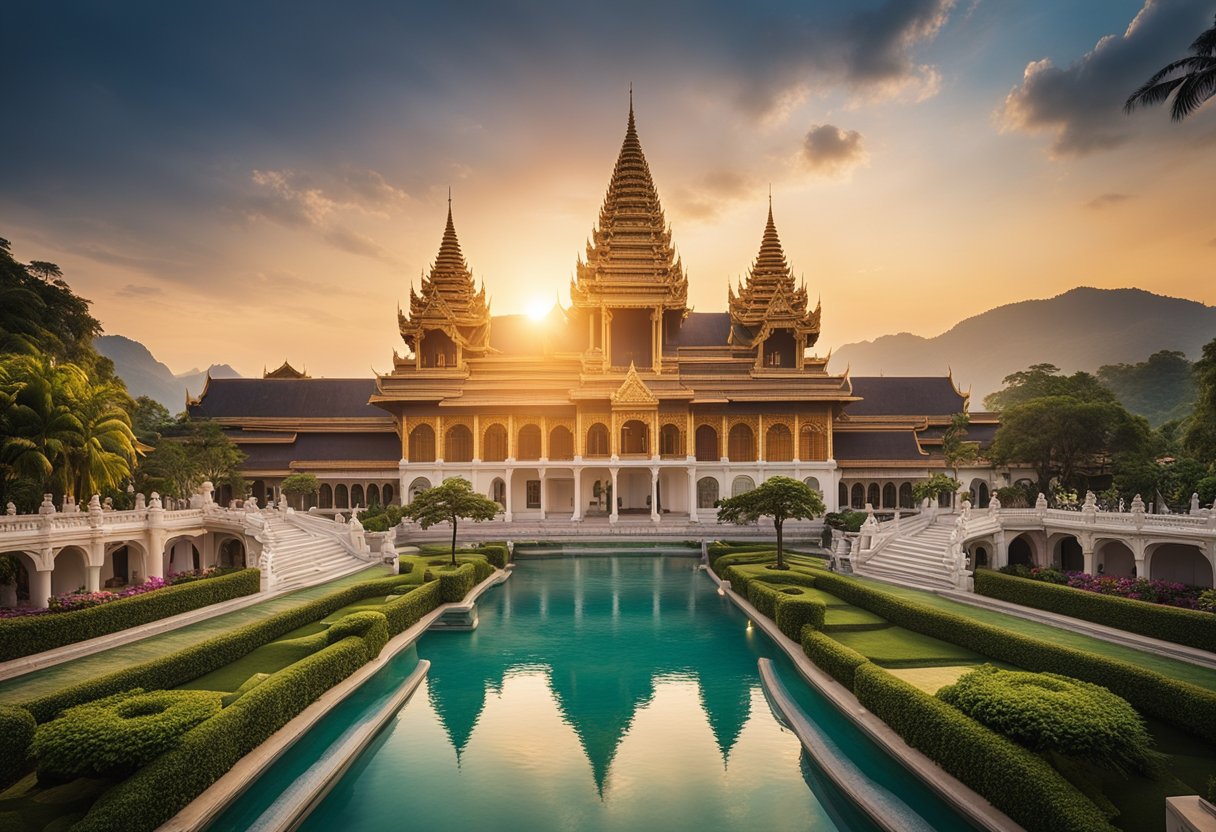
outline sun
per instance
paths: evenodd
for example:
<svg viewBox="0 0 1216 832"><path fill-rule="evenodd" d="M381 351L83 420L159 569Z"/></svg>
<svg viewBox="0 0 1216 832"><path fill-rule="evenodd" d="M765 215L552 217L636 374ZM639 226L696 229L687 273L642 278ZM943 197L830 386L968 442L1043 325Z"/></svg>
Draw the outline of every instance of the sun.
<svg viewBox="0 0 1216 832"><path fill-rule="evenodd" d="M527 316L534 321L540 321L547 317L552 308L554 303L552 299L535 298L527 303Z"/></svg>

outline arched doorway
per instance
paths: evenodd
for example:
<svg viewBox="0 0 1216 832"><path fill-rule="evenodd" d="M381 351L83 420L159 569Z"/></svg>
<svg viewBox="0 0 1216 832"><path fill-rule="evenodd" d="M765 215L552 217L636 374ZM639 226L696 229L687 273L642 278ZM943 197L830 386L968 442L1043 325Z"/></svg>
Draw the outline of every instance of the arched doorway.
<svg viewBox="0 0 1216 832"><path fill-rule="evenodd" d="M754 433L749 425L742 423L737 423L730 430L728 437L728 457L731 462L753 462L756 458Z"/></svg>
<svg viewBox="0 0 1216 832"><path fill-rule="evenodd" d="M335 489L335 508L340 509L345 509L350 508L348 487L344 484L338 484Z"/></svg>
<svg viewBox="0 0 1216 832"><path fill-rule="evenodd" d="M1213 570L1211 564L1196 545L1177 543L1164 543L1151 548L1148 554L1148 576L1155 580L1163 580L1204 587L1213 587Z"/></svg>
<svg viewBox="0 0 1216 832"><path fill-rule="evenodd" d="M676 425L669 423L662 426L660 433L660 456L669 458L686 456L680 430Z"/></svg>
<svg viewBox="0 0 1216 832"><path fill-rule="evenodd" d="M559 425L551 429L549 440L549 460L572 460L574 456L574 444L573 435L569 428Z"/></svg>
<svg viewBox="0 0 1216 832"><path fill-rule="evenodd" d="M882 504L883 508L896 508L896 486L892 483L888 482L883 486L882 493Z"/></svg>
<svg viewBox="0 0 1216 832"><path fill-rule="evenodd" d="M219 566L230 568L234 567L238 568L246 566L246 551L243 542L236 538L226 538L219 546Z"/></svg>
<svg viewBox="0 0 1216 832"><path fill-rule="evenodd" d="M852 487L851 492L851 507L855 509L860 509L864 508L865 500L865 490L863 485L859 483L855 483Z"/></svg>
<svg viewBox="0 0 1216 832"><path fill-rule="evenodd" d="M366 505L363 488L361 484L355 484L351 486L350 499L352 508L359 507L365 507Z"/></svg>
<svg viewBox="0 0 1216 832"><path fill-rule="evenodd" d="M54 570L51 576L51 593L55 595L85 590L87 586L87 570L88 564L87 555L82 548L74 546L67 546L60 550L54 557Z"/></svg>
<svg viewBox="0 0 1216 832"><path fill-rule="evenodd" d="M331 484L325 483L319 487L319 507L323 509L329 509L333 508L333 490Z"/></svg>
<svg viewBox="0 0 1216 832"><path fill-rule="evenodd" d="M899 507L903 509L914 509L914 504L912 486L910 482L903 482L899 487Z"/></svg>
<svg viewBox="0 0 1216 832"><path fill-rule="evenodd" d="M588 428L586 440L586 456L600 458L609 456L610 452L609 432L607 427L602 423L595 423Z"/></svg>
<svg viewBox="0 0 1216 832"><path fill-rule="evenodd" d="M489 426L485 431L482 452L482 460L487 461L497 462L506 460L508 453L508 434L505 426L500 423L496 423Z"/></svg>
<svg viewBox="0 0 1216 832"><path fill-rule="evenodd" d="M499 504L499 506L505 509L506 488L505 481L501 478L494 478L491 483L490 491L489 495L491 500Z"/></svg>
<svg viewBox="0 0 1216 832"><path fill-rule="evenodd" d="M695 453L697 461L706 462L718 462L721 457L718 440L718 433L711 425L702 424L695 431Z"/></svg>
<svg viewBox="0 0 1216 832"><path fill-rule="evenodd" d="M1058 563L1061 570L1067 572L1080 572L1084 570L1084 557L1081 545L1074 535L1064 535L1056 541L1053 557L1053 564Z"/></svg>
<svg viewBox="0 0 1216 832"><path fill-rule="evenodd" d="M842 511L848 508L849 504L849 493L847 485L841 481L838 486L838 508Z"/></svg>
<svg viewBox="0 0 1216 832"><path fill-rule="evenodd" d="M1034 567L1034 553L1033 548L1024 535L1020 535L1011 540L1008 546L1008 561L1010 565L1022 565L1028 567Z"/></svg>
<svg viewBox="0 0 1216 832"><path fill-rule="evenodd" d="M867 492L867 502L872 506L876 508L881 506L880 490L877 483L870 483Z"/></svg>
<svg viewBox="0 0 1216 832"><path fill-rule="evenodd" d="M987 568L989 564L988 550L985 546L980 545L975 547L973 554L973 558L972 569L983 568Z"/></svg>
<svg viewBox="0 0 1216 832"><path fill-rule="evenodd" d="M518 432L518 444L516 458L520 460L537 460L541 459L542 443L542 436L540 427L535 423L522 426Z"/></svg>
<svg viewBox="0 0 1216 832"><path fill-rule="evenodd" d="M379 486L373 483L368 485L367 490L367 498L369 506L378 506L382 505L381 500L381 494Z"/></svg>
<svg viewBox="0 0 1216 832"><path fill-rule="evenodd" d="M391 484L385 484L382 488L382 493L383 505L389 505L393 504L395 491Z"/></svg>
<svg viewBox="0 0 1216 832"><path fill-rule="evenodd" d="M640 420L628 420L621 426L620 443L621 455L643 455L649 453L649 448L648 426Z"/></svg>
<svg viewBox="0 0 1216 832"><path fill-rule="evenodd" d="M1096 554L1097 570L1101 574L1119 577L1131 577L1135 571L1135 560L1133 552L1126 544L1119 540L1110 540L1102 543L1098 546Z"/></svg>
<svg viewBox="0 0 1216 832"><path fill-rule="evenodd" d="M445 433L444 448L444 461L449 462L470 462L473 458L473 438L471 430L465 425L457 424L450 427Z"/></svg>
<svg viewBox="0 0 1216 832"><path fill-rule="evenodd" d="M434 429L428 424L420 424L411 430L409 440L409 462L434 462L436 458L435 439Z"/></svg>
<svg viewBox="0 0 1216 832"><path fill-rule="evenodd" d="M716 503L719 498L719 485L718 480L714 477L702 477L697 482L697 507L700 509L707 509L714 508Z"/></svg>
<svg viewBox="0 0 1216 832"><path fill-rule="evenodd" d="M783 424L774 424L767 429L765 441L765 457L767 461L781 462L792 461L793 457L793 446L792 435L788 427Z"/></svg>

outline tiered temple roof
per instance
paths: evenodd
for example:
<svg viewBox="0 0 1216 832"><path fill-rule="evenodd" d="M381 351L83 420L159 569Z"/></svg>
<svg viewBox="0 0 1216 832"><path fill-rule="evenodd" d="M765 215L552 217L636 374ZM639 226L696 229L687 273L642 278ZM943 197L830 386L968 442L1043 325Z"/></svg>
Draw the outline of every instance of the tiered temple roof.
<svg viewBox="0 0 1216 832"><path fill-rule="evenodd" d="M728 303L732 326L730 335L731 343L741 346L750 346L766 337L770 331L780 328L789 328L806 337L806 347L813 345L818 336L820 327L820 307L808 313L808 300L805 286L797 287L790 267L786 259L775 225L770 197L768 217L759 252L745 283L741 284L737 293L733 288L729 290Z"/></svg>
<svg viewBox="0 0 1216 832"><path fill-rule="evenodd" d="M475 288L472 274L463 256L455 229L449 196L447 220L439 251L428 276L424 277L419 292L411 290L409 315L398 313L401 334L407 345L416 349L419 337L424 330L442 330L457 344L469 351L485 351L489 344L490 314L483 284L479 290Z"/></svg>
<svg viewBox="0 0 1216 832"><path fill-rule="evenodd" d="M655 306L657 302L666 308L683 310L686 306L688 281L682 265L672 246L671 234L637 134L631 96L626 135L612 175L592 240L588 242L585 261L579 260L576 278L571 281L571 296L576 307L595 306L607 299L611 305Z"/></svg>

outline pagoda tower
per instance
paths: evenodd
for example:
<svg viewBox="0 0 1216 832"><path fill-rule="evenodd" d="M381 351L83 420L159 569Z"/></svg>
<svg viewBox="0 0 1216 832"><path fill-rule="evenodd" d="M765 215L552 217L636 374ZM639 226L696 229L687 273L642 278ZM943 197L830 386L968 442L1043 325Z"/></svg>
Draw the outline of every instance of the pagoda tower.
<svg viewBox="0 0 1216 832"><path fill-rule="evenodd" d="M728 302L731 325L729 340L733 346L756 350L756 369L802 369L805 350L816 342L820 331L820 306L808 313L808 299L805 286L797 287L784 253L774 221L770 196L767 221L758 255L744 283L739 286L738 292L728 288Z"/></svg>
<svg viewBox="0 0 1216 832"><path fill-rule="evenodd" d="M411 286L409 314L398 311L400 333L405 343L413 351L417 369L463 368L466 358L485 354L490 350L489 343L491 317L483 283L480 289L475 288L472 274L463 256L455 229L449 195L446 225L436 259L417 293Z"/></svg>
<svg viewBox="0 0 1216 832"><path fill-rule="evenodd" d="M586 261L580 258L571 287L573 311L588 318L588 343L584 364L587 371L623 370L631 364L643 371L663 372L663 340L687 314L687 277L672 244L672 237L637 133L631 92L626 134L599 215L599 220L586 247Z"/></svg>

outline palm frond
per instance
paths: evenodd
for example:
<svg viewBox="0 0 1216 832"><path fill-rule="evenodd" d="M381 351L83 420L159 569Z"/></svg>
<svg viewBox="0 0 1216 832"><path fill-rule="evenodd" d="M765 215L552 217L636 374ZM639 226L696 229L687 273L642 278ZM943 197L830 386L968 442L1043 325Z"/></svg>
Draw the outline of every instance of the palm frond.
<svg viewBox="0 0 1216 832"><path fill-rule="evenodd" d="M1201 106L1216 93L1216 69L1205 73L1188 76L1178 89L1171 110L1171 118L1175 121L1181 121Z"/></svg>

